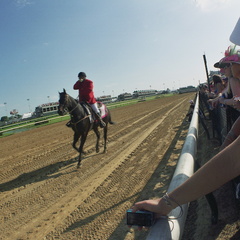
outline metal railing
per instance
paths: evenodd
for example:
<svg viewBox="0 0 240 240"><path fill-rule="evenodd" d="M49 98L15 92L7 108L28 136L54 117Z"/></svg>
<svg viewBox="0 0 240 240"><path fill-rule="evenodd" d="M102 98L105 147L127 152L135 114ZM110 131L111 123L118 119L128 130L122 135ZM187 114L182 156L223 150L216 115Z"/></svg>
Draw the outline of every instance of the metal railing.
<svg viewBox="0 0 240 240"><path fill-rule="evenodd" d="M177 166L172 179L168 188L168 192L170 192L176 188L184 182L190 177L191 177L194 172L194 166L195 158L197 150L198 124L199 110L199 96L198 93L195 102L195 107L193 113L192 119L190 124L187 136L180 156L178 161ZM169 217L174 219L161 218L157 220L155 224L151 228L147 237L147 240L177 240L181 239L183 232L188 210L188 204L182 205L183 212L182 216L180 206L170 212Z"/></svg>

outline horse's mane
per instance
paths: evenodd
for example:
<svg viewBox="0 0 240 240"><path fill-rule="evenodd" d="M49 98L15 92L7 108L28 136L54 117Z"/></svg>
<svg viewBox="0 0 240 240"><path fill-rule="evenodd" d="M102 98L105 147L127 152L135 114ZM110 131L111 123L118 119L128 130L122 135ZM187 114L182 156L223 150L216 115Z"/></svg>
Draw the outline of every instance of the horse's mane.
<svg viewBox="0 0 240 240"><path fill-rule="evenodd" d="M67 93L65 92L62 93L65 94L66 94L69 98L77 103L79 103L78 99L74 98Z"/></svg>

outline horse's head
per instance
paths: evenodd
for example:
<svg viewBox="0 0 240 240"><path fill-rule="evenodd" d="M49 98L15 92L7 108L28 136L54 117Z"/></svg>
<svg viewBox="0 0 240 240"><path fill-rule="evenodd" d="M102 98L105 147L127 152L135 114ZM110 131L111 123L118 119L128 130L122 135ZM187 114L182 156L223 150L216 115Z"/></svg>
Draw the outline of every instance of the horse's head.
<svg viewBox="0 0 240 240"><path fill-rule="evenodd" d="M65 89L62 90L64 91L60 93L59 91L59 94L60 96L58 110L58 114L62 116L66 114L68 110L67 111L68 101L68 94L67 94Z"/></svg>

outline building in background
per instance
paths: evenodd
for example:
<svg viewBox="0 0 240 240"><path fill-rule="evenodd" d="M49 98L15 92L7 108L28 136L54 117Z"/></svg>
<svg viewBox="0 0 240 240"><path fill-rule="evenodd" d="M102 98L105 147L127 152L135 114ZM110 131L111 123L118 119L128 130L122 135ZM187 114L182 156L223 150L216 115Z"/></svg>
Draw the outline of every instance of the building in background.
<svg viewBox="0 0 240 240"><path fill-rule="evenodd" d="M42 104L36 107L35 110L35 114L34 112L35 117L40 117L44 116L49 115L57 114L59 103L57 102L52 102L50 103Z"/></svg>

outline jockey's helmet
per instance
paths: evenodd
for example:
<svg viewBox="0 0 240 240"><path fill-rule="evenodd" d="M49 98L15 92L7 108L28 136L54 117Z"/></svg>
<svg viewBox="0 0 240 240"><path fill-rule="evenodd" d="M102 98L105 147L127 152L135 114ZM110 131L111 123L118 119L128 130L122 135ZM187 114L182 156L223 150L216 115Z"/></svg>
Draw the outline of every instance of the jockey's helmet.
<svg viewBox="0 0 240 240"><path fill-rule="evenodd" d="M81 72L78 74L78 78L85 78L86 76L87 75L83 72Z"/></svg>

